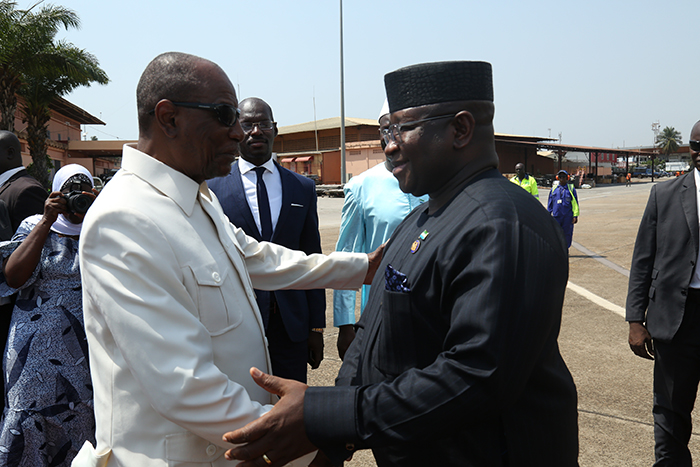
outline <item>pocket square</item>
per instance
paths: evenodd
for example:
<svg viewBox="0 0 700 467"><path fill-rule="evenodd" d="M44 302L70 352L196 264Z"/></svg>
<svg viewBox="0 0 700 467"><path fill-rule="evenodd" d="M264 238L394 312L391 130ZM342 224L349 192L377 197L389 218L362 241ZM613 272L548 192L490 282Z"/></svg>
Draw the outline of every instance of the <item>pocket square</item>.
<svg viewBox="0 0 700 467"><path fill-rule="evenodd" d="M389 264L386 268L385 273L385 289L389 291L399 292L404 293L409 293L410 289L406 275L402 273L395 269Z"/></svg>
<svg viewBox="0 0 700 467"><path fill-rule="evenodd" d="M301 207L303 208L304 206L300 204L292 203L291 202L291 207Z"/></svg>

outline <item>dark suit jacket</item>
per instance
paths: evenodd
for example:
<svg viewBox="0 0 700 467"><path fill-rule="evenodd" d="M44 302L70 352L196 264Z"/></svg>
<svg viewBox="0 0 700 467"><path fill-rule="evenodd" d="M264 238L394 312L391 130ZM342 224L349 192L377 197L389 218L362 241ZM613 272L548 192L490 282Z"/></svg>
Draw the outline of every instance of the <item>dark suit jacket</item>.
<svg viewBox="0 0 700 467"><path fill-rule="evenodd" d="M678 330L683 318L689 284L695 270L699 244L697 203L694 170L689 173L670 181L657 184L652 188L646 208L641 221L635 245L630 273L628 294L626 305L626 321L644 321L653 339L671 340Z"/></svg>
<svg viewBox="0 0 700 467"><path fill-rule="evenodd" d="M271 241L291 249L303 251L308 254L321 253L320 237L318 228L317 199L314 181L286 169L275 163L282 180L282 205L278 220ZM300 342L308 339L310 328L325 328L325 290L296 291L292 290L269 292L256 290L257 301L261 310L269 306L269 293L274 294L288 335L293 342ZM258 229L246 198L237 161L228 176L207 181L209 188L215 193L230 221L260 242L261 234Z"/></svg>
<svg viewBox="0 0 700 467"><path fill-rule="evenodd" d="M5 203L10 219L12 232L14 233L24 219L32 215L43 213L45 200L48 196L47 190L35 179L28 174L26 170L21 170L10 178L0 189L0 201Z"/></svg>
<svg viewBox="0 0 700 467"><path fill-rule="evenodd" d="M475 176L453 200L430 216L426 204L416 208L396 229L386 248L354 340L348 350L334 388L308 387L304 404L305 429L309 439L336 463L357 448L372 448L379 466L576 466L578 453L576 389L557 346L563 300L568 276L568 259L561 228L534 197L493 170ZM406 276L408 290L385 290L385 272L389 264Z"/></svg>

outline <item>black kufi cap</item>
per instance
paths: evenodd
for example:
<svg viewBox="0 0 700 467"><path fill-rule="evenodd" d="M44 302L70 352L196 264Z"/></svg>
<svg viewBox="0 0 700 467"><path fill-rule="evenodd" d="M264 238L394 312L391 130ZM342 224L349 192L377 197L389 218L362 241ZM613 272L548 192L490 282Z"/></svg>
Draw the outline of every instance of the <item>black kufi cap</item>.
<svg viewBox="0 0 700 467"><path fill-rule="evenodd" d="M493 102L492 68L490 63L474 61L450 61L419 64L402 68L390 73L386 74L384 78L387 98L391 112L413 107L447 102L477 100Z"/></svg>

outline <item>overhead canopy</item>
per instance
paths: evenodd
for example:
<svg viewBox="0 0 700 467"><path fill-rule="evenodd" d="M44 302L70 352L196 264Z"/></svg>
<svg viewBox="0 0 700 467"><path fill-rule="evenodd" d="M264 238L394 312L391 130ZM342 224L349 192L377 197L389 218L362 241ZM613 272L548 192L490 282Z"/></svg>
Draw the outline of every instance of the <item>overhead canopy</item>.
<svg viewBox="0 0 700 467"><path fill-rule="evenodd" d="M76 120L79 124L105 125L105 123L96 117L95 117L83 109L61 97L58 97L49 104L49 108L63 115Z"/></svg>
<svg viewBox="0 0 700 467"><path fill-rule="evenodd" d="M313 156L305 156L301 157L298 157L294 160L297 162L307 162L311 160L313 160Z"/></svg>
<svg viewBox="0 0 700 467"><path fill-rule="evenodd" d="M624 155L632 156L635 155L639 156L658 157L660 154L648 152L644 152L634 149L622 149L581 146L567 145L554 143L510 140L503 140L502 143L516 143L519 145L528 146L535 146L540 149L547 149L556 152L573 152L596 153L602 153ZM497 141L500 138L496 137Z"/></svg>
<svg viewBox="0 0 700 467"><path fill-rule="evenodd" d="M282 163L290 163L295 161L295 158L291 157L289 158L283 158L279 161Z"/></svg>

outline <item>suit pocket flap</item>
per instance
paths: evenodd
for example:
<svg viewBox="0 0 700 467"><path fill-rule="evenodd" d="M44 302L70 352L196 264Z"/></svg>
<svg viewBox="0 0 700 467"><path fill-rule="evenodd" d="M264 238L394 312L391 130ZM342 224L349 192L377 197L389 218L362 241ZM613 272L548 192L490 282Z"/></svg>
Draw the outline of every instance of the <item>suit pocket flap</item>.
<svg viewBox="0 0 700 467"><path fill-rule="evenodd" d="M190 264L189 266L192 271L196 281L201 286L212 286L217 287L222 285L228 273L227 268L221 269L215 262L204 264Z"/></svg>
<svg viewBox="0 0 700 467"><path fill-rule="evenodd" d="M166 457L168 461L198 463L209 463L213 462L224 454L225 449L213 444L206 440L189 432L185 432L166 435L165 439L166 443Z"/></svg>

